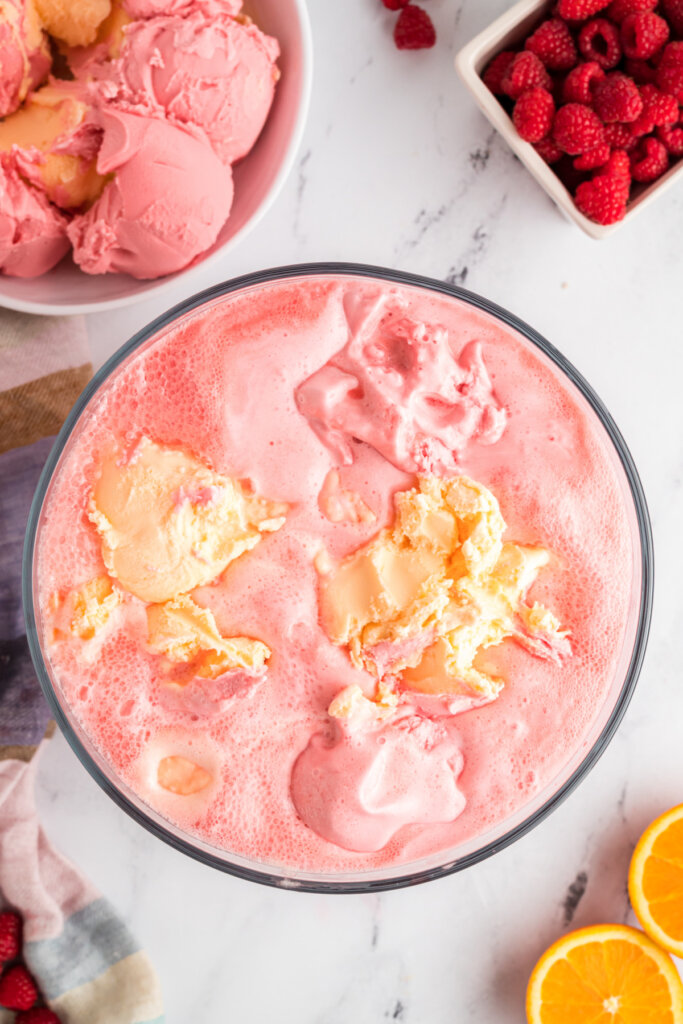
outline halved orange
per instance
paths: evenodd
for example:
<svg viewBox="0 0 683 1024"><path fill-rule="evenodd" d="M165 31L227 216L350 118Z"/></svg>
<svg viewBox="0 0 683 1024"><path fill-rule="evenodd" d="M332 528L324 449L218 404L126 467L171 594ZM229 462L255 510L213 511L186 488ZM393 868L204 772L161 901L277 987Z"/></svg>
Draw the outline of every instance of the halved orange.
<svg viewBox="0 0 683 1024"><path fill-rule="evenodd" d="M655 820L642 835L634 851L629 872L629 893L636 916L645 930L658 944L679 957L683 957L683 804L667 812Z"/></svg>
<svg viewBox="0 0 683 1024"><path fill-rule="evenodd" d="M563 937L546 951L532 972L527 991L527 1017L530 1024L683 1024L683 986L671 958L640 931L623 925L600 925L575 931Z"/></svg>

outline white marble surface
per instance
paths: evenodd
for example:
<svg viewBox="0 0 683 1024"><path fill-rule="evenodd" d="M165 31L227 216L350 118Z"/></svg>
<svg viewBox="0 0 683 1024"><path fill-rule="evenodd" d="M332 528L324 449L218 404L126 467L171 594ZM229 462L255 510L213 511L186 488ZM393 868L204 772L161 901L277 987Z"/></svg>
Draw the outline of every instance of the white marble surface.
<svg viewBox="0 0 683 1024"><path fill-rule="evenodd" d="M639 688L619 732L597 767L561 808L526 838L476 868L435 883L379 896L321 897L269 890L213 872L179 855L134 824L98 789L59 735L46 752L40 772L39 803L49 835L121 909L146 945L162 978L169 1024L261 1024L375 1024L384 1020L416 1024L522 1024L525 981L538 953L568 925L570 886L586 887L571 924L631 920L626 895L626 869L634 841L648 820L683 798L683 684L683 588L680 581L680 532L683 519L683 407L679 399L683 360L680 293L683 252L683 188L673 189L635 222L601 243L592 242L564 220L480 115L452 70L453 53L507 6L508 0L425 0L439 32L435 50L413 54L395 51L391 38L392 17L377 0L310 0L317 62L310 119L296 168L275 206L244 244L199 286L267 266L317 259L341 259L375 263L457 281L518 313L562 349L598 390L620 425L639 467L650 504L659 561L653 630ZM152 301L89 319L94 358L98 363L163 308Z"/></svg>

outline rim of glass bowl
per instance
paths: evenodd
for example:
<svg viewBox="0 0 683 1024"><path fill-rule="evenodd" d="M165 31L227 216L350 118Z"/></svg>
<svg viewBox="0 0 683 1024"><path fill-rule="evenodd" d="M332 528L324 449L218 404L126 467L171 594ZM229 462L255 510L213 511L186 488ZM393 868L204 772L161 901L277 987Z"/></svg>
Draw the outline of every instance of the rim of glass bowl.
<svg viewBox="0 0 683 1024"><path fill-rule="evenodd" d="M630 702L641 669L649 632L653 599L654 557L650 519L642 485L627 445L606 407L583 377L563 355L529 325L506 310L476 294L459 287L422 276L364 264L325 262L286 266L249 274L206 289L172 308L137 333L102 366L80 395L57 437L38 482L28 518L22 570L22 589L28 642L35 669L55 719L78 758L101 788L138 823L174 848L206 864L243 879L277 887L317 893L362 893L406 887L452 874L485 859L522 837L550 814L591 770L610 742ZM130 354L166 326L201 305L241 289L295 277L331 276L378 278L393 283L435 291L460 300L505 323L542 351L572 382L590 405L614 446L629 485L638 526L641 560L640 601L633 648L619 696L605 725L583 759L561 786L538 808L502 836L469 853L441 865L403 874L396 864L397 878L339 880L297 870L292 877L266 864L250 867L227 860L207 847L203 849L166 827L161 816L134 804L105 773L85 747L57 697L44 659L37 631L34 604L34 569L35 543L41 511L52 476L75 425L97 391ZM225 850L227 858L238 856Z"/></svg>

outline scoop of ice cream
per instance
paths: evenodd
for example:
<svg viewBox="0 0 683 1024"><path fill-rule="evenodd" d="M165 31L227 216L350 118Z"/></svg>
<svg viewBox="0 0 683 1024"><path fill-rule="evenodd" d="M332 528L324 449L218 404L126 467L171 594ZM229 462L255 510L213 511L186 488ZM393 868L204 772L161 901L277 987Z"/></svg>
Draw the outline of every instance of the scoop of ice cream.
<svg viewBox="0 0 683 1024"><path fill-rule="evenodd" d="M210 785L213 779L212 775L199 765L187 758L177 755L171 755L162 758L159 762L157 770L157 784L169 792L183 796L190 796L200 792Z"/></svg>
<svg viewBox="0 0 683 1024"><path fill-rule="evenodd" d="M120 605L122 600L121 592L115 589L107 575L101 575L71 590L67 593L56 597L54 604L53 621L55 639L75 637L84 640L90 640L103 630L110 621L113 613Z"/></svg>
<svg viewBox="0 0 683 1024"><path fill-rule="evenodd" d="M214 616L210 609L200 607L188 595L182 595L163 604L152 604L147 608L148 630L148 639L151 649L166 656L171 661L186 666L187 670L182 677L175 677L174 681L183 683L196 676L204 678L215 679L234 669L245 671L256 674L264 670L266 660L270 657L270 649L262 642L246 637L224 637L220 633Z"/></svg>
<svg viewBox="0 0 683 1024"><path fill-rule="evenodd" d="M10 276L31 277L45 273L61 260L70 247L67 237L67 220L47 199L44 195L25 182L14 167L9 166L5 160L0 160L0 271Z"/></svg>
<svg viewBox="0 0 683 1024"><path fill-rule="evenodd" d="M271 106L278 73L274 63L280 51L277 41L267 36L251 23L194 7L190 14L159 17L134 22L126 27L119 59L94 71L104 95L120 103L160 109L172 121L201 127L206 133L216 153L226 165L243 156L251 149L262 129Z"/></svg>
<svg viewBox="0 0 683 1024"><path fill-rule="evenodd" d="M239 482L214 472L204 463L186 451L160 445L144 437L127 453L113 452L103 459L92 496L90 516L101 537L104 562L112 576L127 590L147 602L163 603L212 581L235 559L258 544L264 533L278 530L284 523L286 506L250 495Z"/></svg>
<svg viewBox="0 0 683 1024"><path fill-rule="evenodd" d="M71 46L82 46L91 43L94 39L99 25L110 14L111 0L38 0L34 0L37 11L44 28L51 35Z"/></svg>
<svg viewBox="0 0 683 1024"><path fill-rule="evenodd" d="M80 44L62 47L72 71L78 71L84 68L86 64L111 60L119 56L124 36L124 27L134 21L170 15L187 15L198 10L213 18L238 15L242 5L241 0L111 0L109 14L99 23L95 35L87 45Z"/></svg>
<svg viewBox="0 0 683 1024"><path fill-rule="evenodd" d="M200 9L208 11L216 16L227 15L233 16L238 14L242 7L242 0L121 0L122 5L132 19L142 19L171 14L186 14L193 10Z"/></svg>
<svg viewBox="0 0 683 1024"><path fill-rule="evenodd" d="M405 708L394 712L365 698L356 686L353 693L344 692L331 705L331 731L315 734L296 761L291 775L291 796L298 814L309 827L323 838L347 850L366 852L380 850L405 825L453 821L464 810L465 798L456 784L464 764L459 745L445 725Z"/></svg>
<svg viewBox="0 0 683 1024"><path fill-rule="evenodd" d="M76 262L86 273L124 272L138 278L154 278L182 270L213 244L230 211L233 193L232 173L215 155L202 133L191 133L162 120L106 107L95 111L92 123L102 130L102 141L97 160L98 174L115 176L104 188L101 196L87 212L74 218L68 229Z"/></svg>
<svg viewBox="0 0 683 1024"><path fill-rule="evenodd" d="M20 13L11 1L5 0L0 9L0 68L2 72L0 76L0 116L5 116L17 108L26 92L25 77L26 71L23 41L20 26Z"/></svg>
<svg viewBox="0 0 683 1024"><path fill-rule="evenodd" d="M118 0L114 0L109 14L100 24L93 40L89 45L70 47L64 45L60 47L73 74L77 77L82 77L92 72L92 65L97 65L119 57L124 38L124 29L131 22L132 18Z"/></svg>
<svg viewBox="0 0 683 1024"><path fill-rule="evenodd" d="M155 729L131 769L132 774L145 797L162 813L191 827L197 816L208 808L221 778L221 752L206 734L186 727L169 727Z"/></svg>
<svg viewBox="0 0 683 1024"><path fill-rule="evenodd" d="M396 467L407 472L453 473L462 452L471 440L490 445L499 439L506 425L506 412L497 401L477 342L468 343L457 358L453 354L446 329L430 326L399 315L395 307L388 307L383 294L375 299L346 299L345 308L350 330L350 341L323 366L298 386L296 397L298 408L341 464L353 462L352 439L370 444Z"/></svg>
<svg viewBox="0 0 683 1024"><path fill-rule="evenodd" d="M43 82L49 72L51 59L48 40L43 31L32 0L0 0L0 117L4 117L16 110L29 92Z"/></svg>
<svg viewBox="0 0 683 1024"><path fill-rule="evenodd" d="M559 657L570 652L568 641L557 619L540 605L526 606L523 600L541 568L550 560L547 549L502 542L505 525L496 498L487 488L463 476L447 480L428 476L419 480L419 487L395 495L395 523L321 577L321 619L332 641L348 647L353 663L378 675L398 675L406 689L435 694L470 693L493 700L503 683L474 666L478 652L513 636L538 655Z"/></svg>
<svg viewBox="0 0 683 1024"><path fill-rule="evenodd" d="M86 121L90 109L85 97L85 89L77 82L53 81L31 95L22 108L0 123L0 152L7 152L21 174L37 187L42 189L53 203L65 209L76 208L93 202L101 193L107 179L97 171L97 151L101 135L91 123Z"/></svg>

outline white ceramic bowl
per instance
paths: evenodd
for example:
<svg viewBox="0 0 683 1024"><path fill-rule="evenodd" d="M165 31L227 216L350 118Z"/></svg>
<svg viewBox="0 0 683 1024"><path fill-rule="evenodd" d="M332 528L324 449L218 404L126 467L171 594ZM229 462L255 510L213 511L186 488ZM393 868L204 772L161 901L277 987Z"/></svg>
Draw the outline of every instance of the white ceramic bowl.
<svg viewBox="0 0 683 1024"><path fill-rule="evenodd" d="M244 9L264 31L278 39L281 49L278 65L281 73L272 108L262 133L253 149L234 169L235 196L231 212L214 245L192 267L160 279L144 281L122 274L88 275L81 271L68 256L48 273L36 278L21 279L0 275L0 306L31 313L50 314L90 313L127 305L144 298L175 292L180 278L189 294L192 277L198 269L216 262L235 246L260 219L275 199L290 171L302 136L310 99L312 76L312 38L305 0L247 0Z"/></svg>
<svg viewBox="0 0 683 1024"><path fill-rule="evenodd" d="M544 14L549 15L553 4L548 0L520 0L477 36L456 55L455 64L458 72L483 113L504 138L510 147L567 218L573 222L594 239L603 239L630 220L676 181L683 181L683 159L676 164L657 181L639 191L629 203L624 219L616 224L602 226L585 217L575 205L572 195L552 169L540 156L532 146L520 137L511 119L496 97L484 83L481 76L489 62L500 51L519 47Z"/></svg>

